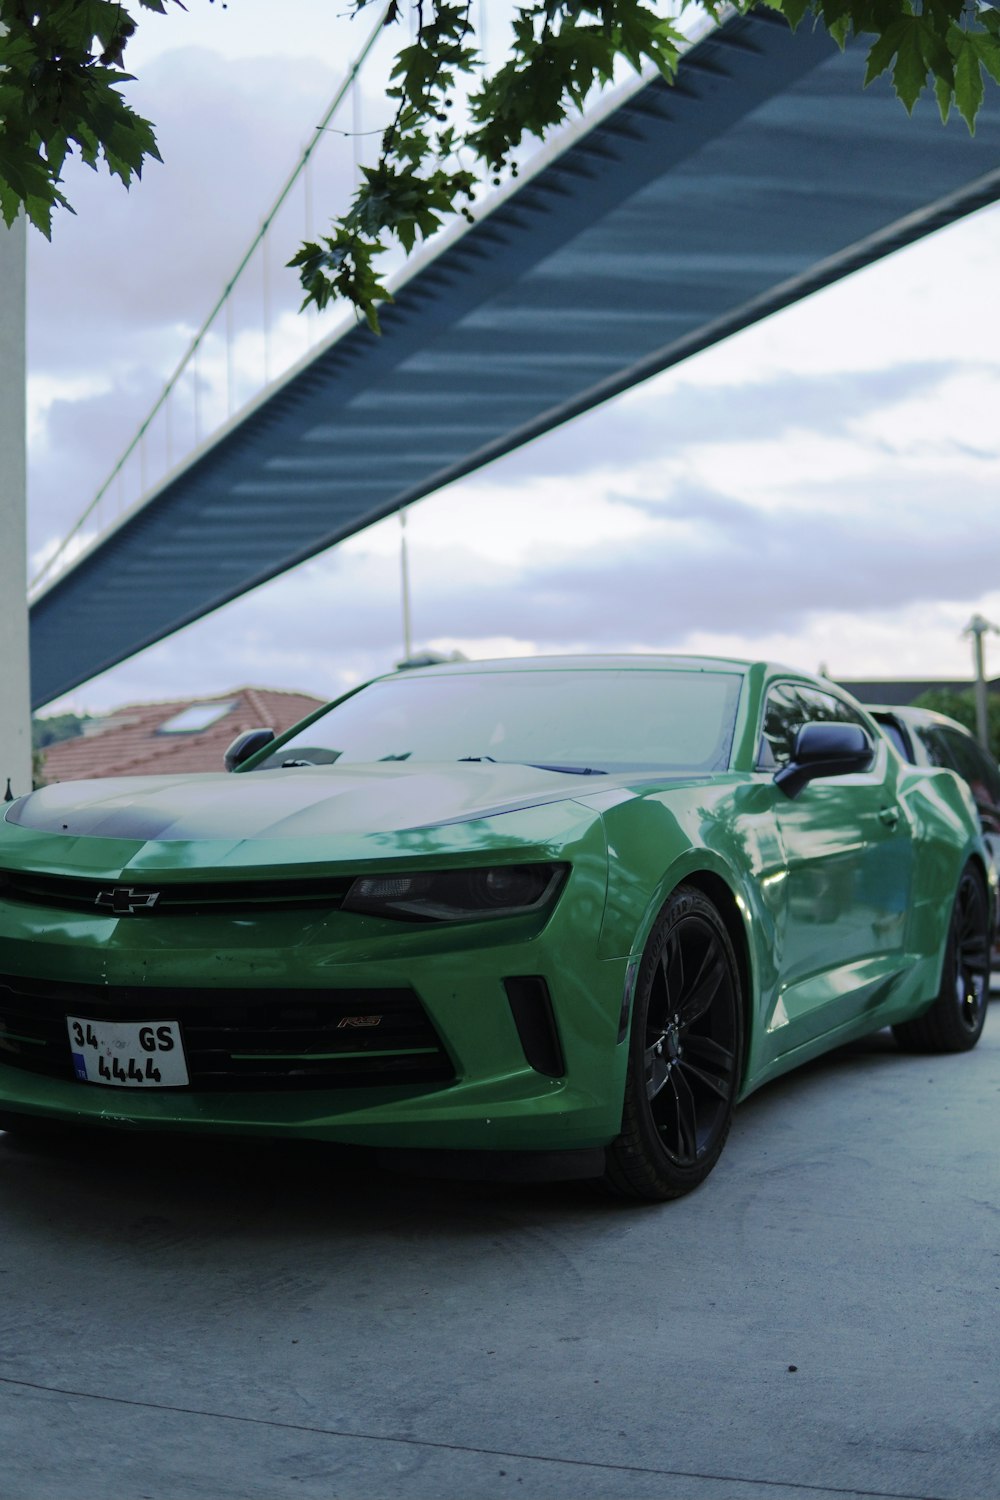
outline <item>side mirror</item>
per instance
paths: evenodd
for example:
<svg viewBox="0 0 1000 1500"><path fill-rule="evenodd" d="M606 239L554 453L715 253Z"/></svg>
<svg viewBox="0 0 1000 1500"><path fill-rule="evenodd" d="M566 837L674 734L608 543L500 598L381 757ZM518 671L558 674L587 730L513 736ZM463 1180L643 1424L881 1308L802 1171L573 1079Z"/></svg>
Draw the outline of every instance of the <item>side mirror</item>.
<svg viewBox="0 0 1000 1500"><path fill-rule="evenodd" d="M803 725L797 735L791 760L775 774L774 781L789 798L795 798L811 779L862 772L870 768L874 757L874 746L865 729L857 724L830 722L815 722Z"/></svg>
<svg viewBox="0 0 1000 1500"><path fill-rule="evenodd" d="M231 772L265 746L276 739L275 731L270 728L257 728L243 732L234 739L224 753L224 766L226 771Z"/></svg>

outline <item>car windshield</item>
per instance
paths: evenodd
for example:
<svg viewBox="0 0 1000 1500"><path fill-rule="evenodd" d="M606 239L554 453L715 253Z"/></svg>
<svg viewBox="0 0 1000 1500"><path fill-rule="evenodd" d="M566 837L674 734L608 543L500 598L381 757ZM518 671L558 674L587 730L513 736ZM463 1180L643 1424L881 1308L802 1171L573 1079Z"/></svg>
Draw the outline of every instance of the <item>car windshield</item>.
<svg viewBox="0 0 1000 1500"><path fill-rule="evenodd" d="M325 712L266 757L255 769L334 763L477 761L515 763L580 774L638 770L711 771L728 767L742 676L734 672L633 668L549 668L469 671L452 674L420 671L374 682Z"/></svg>

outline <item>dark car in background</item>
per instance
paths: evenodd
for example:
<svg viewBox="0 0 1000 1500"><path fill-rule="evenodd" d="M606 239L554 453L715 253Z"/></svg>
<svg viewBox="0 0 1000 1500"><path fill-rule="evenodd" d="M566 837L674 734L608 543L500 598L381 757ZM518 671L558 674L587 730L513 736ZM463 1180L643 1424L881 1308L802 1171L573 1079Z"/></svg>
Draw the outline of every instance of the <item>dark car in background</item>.
<svg viewBox="0 0 1000 1500"><path fill-rule="evenodd" d="M1000 767L969 731L958 721L933 711L910 706L868 707L870 714L881 726L904 759L915 765L943 766L957 773L969 786L977 808L985 844L994 870L1000 873ZM994 949L994 967L1000 967L1000 946Z"/></svg>

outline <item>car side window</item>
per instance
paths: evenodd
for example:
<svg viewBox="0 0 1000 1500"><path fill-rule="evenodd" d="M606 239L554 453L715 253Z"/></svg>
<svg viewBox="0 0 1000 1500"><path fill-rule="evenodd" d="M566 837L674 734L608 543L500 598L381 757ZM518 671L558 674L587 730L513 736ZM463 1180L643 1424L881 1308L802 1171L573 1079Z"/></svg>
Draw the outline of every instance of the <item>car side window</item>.
<svg viewBox="0 0 1000 1500"><path fill-rule="evenodd" d="M828 694L815 689L805 687L799 691L809 707L809 722L825 721L856 724L867 730L867 726L862 716L843 700L832 694Z"/></svg>
<svg viewBox="0 0 1000 1500"><path fill-rule="evenodd" d="M806 722L841 722L858 724L868 732L868 727L862 717L840 698L802 684L784 683L771 688L766 702L757 765L759 770L774 770L791 760L797 733Z"/></svg>
<svg viewBox="0 0 1000 1500"><path fill-rule="evenodd" d="M763 770L774 770L790 761L797 732L807 720L807 707L797 686L788 683L775 685L769 692L765 707L756 768Z"/></svg>

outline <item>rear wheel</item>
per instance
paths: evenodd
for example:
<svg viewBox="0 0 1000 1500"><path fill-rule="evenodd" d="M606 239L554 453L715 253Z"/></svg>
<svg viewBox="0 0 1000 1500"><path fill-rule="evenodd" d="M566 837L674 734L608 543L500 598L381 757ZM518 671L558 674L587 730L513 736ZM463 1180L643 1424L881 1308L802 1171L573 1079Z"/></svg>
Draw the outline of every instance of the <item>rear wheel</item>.
<svg viewBox="0 0 1000 1500"><path fill-rule="evenodd" d="M969 1050L976 1045L983 1030L989 994L989 908L985 882L977 866L970 863L963 870L953 906L940 990L930 1008L917 1019L895 1025L892 1030L900 1046L907 1050L921 1052L957 1052Z"/></svg>
<svg viewBox="0 0 1000 1500"><path fill-rule="evenodd" d="M657 1202L680 1196L700 1184L714 1167L728 1136L738 1087L742 1052L742 1010L738 972L731 940L716 907L695 888L681 886L670 896L654 926L642 958L635 993L621 1134L607 1151L606 1183L620 1193Z"/></svg>

